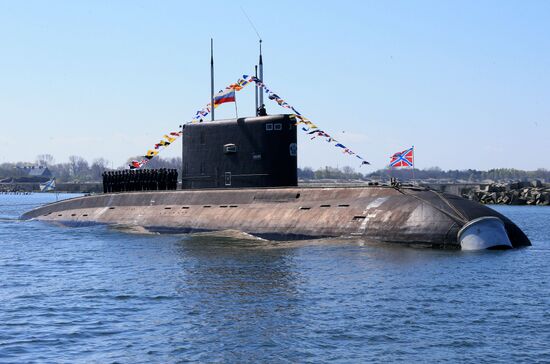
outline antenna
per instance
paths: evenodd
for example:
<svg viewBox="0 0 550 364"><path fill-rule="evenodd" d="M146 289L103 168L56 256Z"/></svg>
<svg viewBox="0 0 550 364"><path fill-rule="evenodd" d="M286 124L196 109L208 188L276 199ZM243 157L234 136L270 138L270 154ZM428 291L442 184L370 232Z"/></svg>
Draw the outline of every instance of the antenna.
<svg viewBox="0 0 550 364"><path fill-rule="evenodd" d="M247 19L249 23L258 37L259 41L259 64L258 62L259 68L259 78L262 82L264 81L263 76L263 70L262 47L262 39L257 29L251 19L246 12L242 6L241 5L241 10ZM258 90L259 94L259 104L262 108L264 104L263 99L263 89L259 89L256 85L256 89ZM258 107L256 107L256 110L258 110Z"/></svg>
<svg viewBox="0 0 550 364"><path fill-rule="evenodd" d="M259 57L259 77L262 83L264 82L263 69L262 49L262 41L260 38L259 43L259 48L260 52ZM261 108L265 107L264 106L263 97L263 89L260 89L259 92L259 103Z"/></svg>
<svg viewBox="0 0 550 364"><path fill-rule="evenodd" d="M261 44L261 42L262 40L260 35L253 23L252 21L242 6L240 7L243 13L247 19L249 23L255 32L259 39Z"/></svg>

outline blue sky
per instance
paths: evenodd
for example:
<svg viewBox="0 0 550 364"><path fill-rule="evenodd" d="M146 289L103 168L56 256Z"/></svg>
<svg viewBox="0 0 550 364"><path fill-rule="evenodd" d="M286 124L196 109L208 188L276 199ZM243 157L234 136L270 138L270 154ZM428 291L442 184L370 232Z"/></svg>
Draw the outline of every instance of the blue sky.
<svg viewBox="0 0 550 364"><path fill-rule="evenodd" d="M149 149L163 134L176 129L209 101L209 40L215 38L216 89L223 88L244 73L251 73L257 60L257 37L239 7L246 9L264 39L265 83L310 119L371 162L372 166L360 168L363 173L386 166L391 154L415 144L417 166L451 169L511 167L525 169L550 168L547 156L550 151L550 21L550 1L345 1L333 2L303 1L252 2L110 1L0 1L0 161L33 161L37 154L51 153L59 163L77 154L89 160L103 156L117 166ZM299 135L299 166L358 166L355 158L344 155L326 142ZM253 114L253 88L238 93L239 116ZM235 116L233 105L227 103L216 110L218 118ZM179 143L162 152L166 156L180 155ZM267 103L269 113L285 112L277 104Z"/></svg>

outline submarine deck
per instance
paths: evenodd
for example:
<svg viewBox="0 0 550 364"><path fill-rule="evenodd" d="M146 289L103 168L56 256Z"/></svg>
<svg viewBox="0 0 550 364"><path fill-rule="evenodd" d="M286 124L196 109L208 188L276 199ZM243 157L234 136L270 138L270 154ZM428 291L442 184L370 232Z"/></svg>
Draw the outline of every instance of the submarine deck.
<svg viewBox="0 0 550 364"><path fill-rule="evenodd" d="M487 207L456 196L416 187L365 186L361 187L288 187L266 188L210 189L111 193L78 197L49 204L25 213L21 218L42 220L73 226L83 226L93 224L108 224L139 226L153 232L168 233L185 233L233 229L275 240L353 235L379 241L412 244L426 244L436 247L459 247L457 235L462 226L479 217L496 216L504 222L509 235L514 236L518 246L530 244L524 234L507 218Z"/></svg>

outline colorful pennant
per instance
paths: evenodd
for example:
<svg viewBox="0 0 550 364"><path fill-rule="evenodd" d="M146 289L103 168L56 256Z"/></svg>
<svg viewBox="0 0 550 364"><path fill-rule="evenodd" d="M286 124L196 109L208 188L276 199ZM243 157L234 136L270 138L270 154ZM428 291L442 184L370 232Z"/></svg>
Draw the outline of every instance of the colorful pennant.
<svg viewBox="0 0 550 364"><path fill-rule="evenodd" d="M296 125L303 124L306 126L301 129L312 136L311 140L317 137L325 137L327 142L332 143L337 147L342 148L345 154L354 155L362 161L361 165L370 164L368 161L339 142L325 131L321 130L313 123L296 110L294 107L289 104L278 95L268 89L266 85L261 80L254 76L251 76L251 81L255 82L257 86L263 89L267 94L269 99L274 101L281 106L291 110L294 112L294 116L299 120Z"/></svg>
<svg viewBox="0 0 550 364"><path fill-rule="evenodd" d="M313 137L310 138L323 137L327 142L332 143L336 147L343 149L343 153L353 155L362 161L361 165L370 163L347 147L339 142L333 137L326 132L318 128L318 126L309 120L283 99L268 88L261 80L254 76L243 75L243 77L238 79L236 83L231 84L223 90L221 90L214 96L214 109L226 102L235 102L235 92L241 90L246 86L253 83L267 94L268 99L272 100L282 107L291 110L298 121L296 125L303 124L302 130ZM155 156L159 154L161 150L167 147L183 134L183 132L172 132L168 135L164 135L160 141L154 145L154 150L149 150L141 161L133 161L129 164L130 169L140 168ZM211 105L209 102L205 107L197 111L191 121L185 124L203 122L205 117L209 115L212 109Z"/></svg>

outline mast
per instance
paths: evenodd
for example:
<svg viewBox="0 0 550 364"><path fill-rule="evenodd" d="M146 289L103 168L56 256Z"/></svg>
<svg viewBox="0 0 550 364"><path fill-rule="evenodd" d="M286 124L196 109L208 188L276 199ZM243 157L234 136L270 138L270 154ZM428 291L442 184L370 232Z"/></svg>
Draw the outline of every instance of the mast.
<svg viewBox="0 0 550 364"><path fill-rule="evenodd" d="M210 105L211 111L211 120L214 121L214 69L213 50L213 38L211 38L211 101Z"/></svg>
<svg viewBox="0 0 550 364"><path fill-rule="evenodd" d="M260 50L259 59L259 77L262 83L264 82L263 75L263 68L262 49L262 41L260 38L259 43ZM264 104L263 99L263 91L261 88L259 91L259 103L260 107Z"/></svg>
<svg viewBox="0 0 550 364"><path fill-rule="evenodd" d="M258 116L258 106L259 108L258 101L258 87L256 83L255 85L255 115ZM259 66L255 65L255 77L258 77L258 67Z"/></svg>

